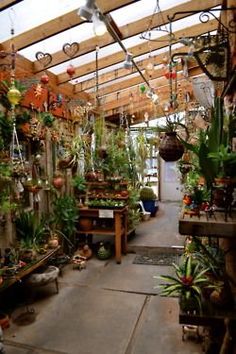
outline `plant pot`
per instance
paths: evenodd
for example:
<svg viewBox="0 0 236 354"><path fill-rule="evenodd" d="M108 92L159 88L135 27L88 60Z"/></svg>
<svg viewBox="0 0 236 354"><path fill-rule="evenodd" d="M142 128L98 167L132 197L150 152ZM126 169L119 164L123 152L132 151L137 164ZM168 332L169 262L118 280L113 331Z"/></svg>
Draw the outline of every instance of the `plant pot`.
<svg viewBox="0 0 236 354"><path fill-rule="evenodd" d="M83 231L88 231L92 229L93 224L93 220L90 218L82 217L80 218L79 219L79 229Z"/></svg>
<svg viewBox="0 0 236 354"><path fill-rule="evenodd" d="M158 204L157 200L143 200L143 205L146 212L150 212L151 217L154 217L155 216L157 211L158 211Z"/></svg>
<svg viewBox="0 0 236 354"><path fill-rule="evenodd" d="M180 295L179 300L179 306L181 311L185 313L199 313L200 310L198 301L197 300L195 297L191 296L188 298L184 295Z"/></svg>
<svg viewBox="0 0 236 354"><path fill-rule="evenodd" d="M164 160L168 162L176 161L180 159L182 156L184 152L184 147L177 137L177 136L176 132L167 132L160 142L159 150L159 154L162 158Z"/></svg>
<svg viewBox="0 0 236 354"><path fill-rule="evenodd" d="M68 158L60 159L58 162L58 168L60 169L64 169L71 168L72 166L71 161L72 163L72 157L70 156L66 157Z"/></svg>
<svg viewBox="0 0 236 354"><path fill-rule="evenodd" d="M4 313L0 313L0 327L3 329L9 328L10 324L10 320L8 315Z"/></svg>
<svg viewBox="0 0 236 354"><path fill-rule="evenodd" d="M59 241L57 237L52 237L54 238L49 239L48 243L48 247L52 249L54 249L58 247L59 245Z"/></svg>
<svg viewBox="0 0 236 354"><path fill-rule="evenodd" d="M65 182L65 179L61 176L58 176L54 177L52 182L54 187L57 189L61 189L63 186Z"/></svg>

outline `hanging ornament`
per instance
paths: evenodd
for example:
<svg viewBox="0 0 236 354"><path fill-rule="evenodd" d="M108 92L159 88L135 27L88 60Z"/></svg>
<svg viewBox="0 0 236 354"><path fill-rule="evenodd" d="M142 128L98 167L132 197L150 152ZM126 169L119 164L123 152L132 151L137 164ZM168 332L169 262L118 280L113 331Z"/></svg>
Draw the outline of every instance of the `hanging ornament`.
<svg viewBox="0 0 236 354"><path fill-rule="evenodd" d="M72 78L72 77L75 73L75 67L71 64L67 67L67 71L66 69L68 75Z"/></svg>
<svg viewBox="0 0 236 354"><path fill-rule="evenodd" d="M141 86L140 84L140 91L141 93L145 93L146 89L146 86L142 84Z"/></svg>
<svg viewBox="0 0 236 354"><path fill-rule="evenodd" d="M162 59L162 63L165 65L169 64L168 63L168 59L165 55Z"/></svg>
<svg viewBox="0 0 236 354"><path fill-rule="evenodd" d="M20 91L13 85L14 86L11 86L7 93L7 97L10 103L15 106L15 105L19 104L19 102L22 96L21 95Z"/></svg>
<svg viewBox="0 0 236 354"><path fill-rule="evenodd" d="M150 57L148 62L145 68L145 71L150 78L153 74L154 70L154 65L152 61L152 58Z"/></svg>
<svg viewBox="0 0 236 354"><path fill-rule="evenodd" d="M45 72L41 77L40 79L41 83L46 85L47 83L48 85L49 79L49 78L47 74Z"/></svg>

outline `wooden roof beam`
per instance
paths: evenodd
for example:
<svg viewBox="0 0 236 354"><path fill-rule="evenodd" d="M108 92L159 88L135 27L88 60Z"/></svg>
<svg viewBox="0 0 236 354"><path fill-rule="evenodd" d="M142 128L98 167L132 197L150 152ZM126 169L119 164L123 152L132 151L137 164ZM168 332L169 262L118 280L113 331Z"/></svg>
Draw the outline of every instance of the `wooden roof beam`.
<svg viewBox="0 0 236 354"><path fill-rule="evenodd" d="M160 26L170 23L169 22L167 15L172 15L176 12L181 11L188 9L201 10L206 8L210 8L221 4L221 0L199 0L196 4L196 0L192 0L185 3L176 6L170 9L166 10L162 12L162 17L161 19L158 13L153 16L153 24L159 23L157 24ZM115 42L111 36L107 31L103 36L99 37L94 37L90 39L84 41L80 43L80 48L78 54L74 56L74 58L78 57L87 53L94 51L97 45L101 48ZM150 21L151 16L147 16L147 17L131 23L125 25L119 28L123 40L130 37L141 33L147 30L147 25ZM70 60L65 54L62 50L57 52L52 55L52 61L47 68L51 67ZM34 68L35 72L42 71L42 68L36 60L34 63ZM187 16L186 14L179 14L175 20L183 18Z"/></svg>
<svg viewBox="0 0 236 354"><path fill-rule="evenodd" d="M76 26L86 21L81 20L77 13L77 9L44 23L25 32L14 37L15 47L19 50L27 47L38 42L46 39L52 36L67 30ZM98 7L105 13L112 11L139 0L116 0L115 2L108 0L97 0L96 2ZM1 49L5 50L10 47L10 39L1 44Z"/></svg>
<svg viewBox="0 0 236 354"><path fill-rule="evenodd" d="M207 23L203 23L192 26L175 32L177 38L189 36L195 36L209 31L213 31L217 29L218 23L216 19L210 21ZM114 64L120 63L120 62L124 61L124 54L123 50L113 54L102 58L98 60L98 66L100 70ZM96 71L96 61L91 62L80 66L75 70L74 78L86 75L87 74L92 73ZM145 43L140 44L128 49L133 55L135 57L145 54L150 52L149 43L145 41ZM160 49L169 45L169 37L170 36L166 35L161 37L160 36L161 42L153 42L152 51ZM58 75L58 85L62 84L70 80L67 73L63 73Z"/></svg>
<svg viewBox="0 0 236 354"><path fill-rule="evenodd" d="M120 79L127 78L125 79L130 79L130 76L135 73L135 69L133 67L131 70L123 69L125 68L121 68L116 70L112 70L104 74L100 75L99 76L99 85L101 88L101 85L110 83L112 85L115 80ZM81 81L81 82L75 85L75 92L79 92L95 88L96 86L96 81L94 77L93 79ZM152 58L152 62L154 66L161 65L163 62L163 58L167 56L169 52L165 52L159 55L153 55ZM144 60L136 62L138 66L139 66L141 70L145 70L147 64L148 64L150 60L149 58ZM184 46L182 47L177 49L172 52L173 54L176 53L182 53L187 51L186 47ZM151 79L153 78L153 74L150 78ZM139 74L136 71L137 75ZM106 86L109 87L111 86Z"/></svg>

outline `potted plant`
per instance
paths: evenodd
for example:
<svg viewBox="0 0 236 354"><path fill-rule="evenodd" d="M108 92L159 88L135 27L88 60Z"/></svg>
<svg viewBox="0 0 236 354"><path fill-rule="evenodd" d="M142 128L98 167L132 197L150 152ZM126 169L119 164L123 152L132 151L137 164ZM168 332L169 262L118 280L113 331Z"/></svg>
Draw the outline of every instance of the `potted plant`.
<svg viewBox="0 0 236 354"><path fill-rule="evenodd" d="M60 234L66 242L64 244L64 248L65 252L70 252L74 245L74 236L76 229L76 223L78 219L78 213L75 199L70 196L66 195L64 196L58 196L54 199L52 203L53 211L50 223L55 232Z"/></svg>
<svg viewBox="0 0 236 354"><path fill-rule="evenodd" d="M160 141L159 148L159 154L163 159L163 160L168 162L172 161L176 161L180 159L182 156L184 152L184 146L179 137L177 134L177 129L180 128L184 128L188 139L188 132L186 127L183 123L182 124L180 119L176 114L173 121L169 116L166 116L166 125L157 127L158 132L163 132L165 133L162 137Z"/></svg>
<svg viewBox="0 0 236 354"><path fill-rule="evenodd" d="M158 206L157 197L152 188L148 186L145 186L140 189L140 200L143 202L144 210L151 213L151 216L155 216L158 209Z"/></svg>
<svg viewBox="0 0 236 354"><path fill-rule="evenodd" d="M35 251L39 250L41 244L45 241L46 231L45 225L43 220L38 218L38 217L33 210L29 211L21 211L17 216L15 220L16 233L18 241L20 242L21 256L21 260L24 260L28 262L32 260L35 256Z"/></svg>
<svg viewBox="0 0 236 354"><path fill-rule="evenodd" d="M207 274L208 269L203 269L199 262L194 261L192 256L188 255L190 256L185 257L182 263L179 265L172 263L175 271L175 275L165 275L155 276L156 279L164 280L166 282L155 287L157 288L161 288L161 292L160 295L165 296L179 296L179 301L180 307L183 312L200 312L202 305L202 292L203 288L211 285L209 280L206 274Z"/></svg>

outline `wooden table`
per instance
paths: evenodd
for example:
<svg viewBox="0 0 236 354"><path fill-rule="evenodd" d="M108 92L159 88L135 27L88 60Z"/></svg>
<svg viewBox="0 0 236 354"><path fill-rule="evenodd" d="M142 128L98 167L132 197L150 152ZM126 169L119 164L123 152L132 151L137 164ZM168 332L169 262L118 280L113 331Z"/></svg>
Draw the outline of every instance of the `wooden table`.
<svg viewBox="0 0 236 354"><path fill-rule="evenodd" d="M236 211L233 209L231 217L229 215L226 222L224 212L216 212L210 217L207 216L207 214L200 214L200 217L193 215L181 215L179 222L179 233L183 235L203 236L214 237L228 238L232 238L236 237Z"/></svg>
<svg viewBox="0 0 236 354"><path fill-rule="evenodd" d="M54 255L55 255L60 248L60 246L57 247L57 248L49 250L48 252L44 254L39 256L36 260L31 263L26 265L26 266L21 268L17 273L11 276L5 278L3 282L0 286L0 292L4 291L15 283L31 273L38 268L43 265Z"/></svg>
<svg viewBox="0 0 236 354"><path fill-rule="evenodd" d="M127 207L110 209L104 209L84 207L79 209L79 218L86 217L92 218L93 220L110 219L114 220L113 226L110 228L101 228L94 225L91 230L78 230L77 233L80 234L105 235L111 235L115 236L115 257L117 263L121 263L121 256L122 250L125 255L127 252L127 214L128 210Z"/></svg>

